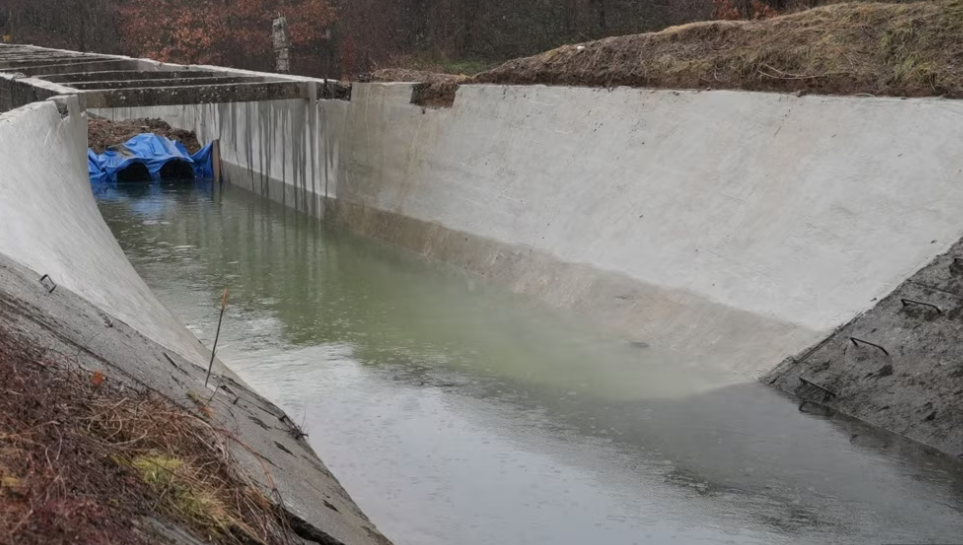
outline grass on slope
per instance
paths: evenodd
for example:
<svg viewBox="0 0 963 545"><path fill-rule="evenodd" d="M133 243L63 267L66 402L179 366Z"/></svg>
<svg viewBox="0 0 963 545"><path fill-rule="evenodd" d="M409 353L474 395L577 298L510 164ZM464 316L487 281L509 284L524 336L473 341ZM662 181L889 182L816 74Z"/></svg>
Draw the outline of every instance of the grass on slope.
<svg viewBox="0 0 963 545"><path fill-rule="evenodd" d="M285 545L296 541L286 514L238 468L225 443L239 440L207 419L158 396L112 385L112 378L82 370L70 356L48 351L14 329L0 308L0 487L0 543L14 545L122 544L143 545L169 542L155 534L158 527L170 527L193 536L173 541L222 545Z"/></svg>

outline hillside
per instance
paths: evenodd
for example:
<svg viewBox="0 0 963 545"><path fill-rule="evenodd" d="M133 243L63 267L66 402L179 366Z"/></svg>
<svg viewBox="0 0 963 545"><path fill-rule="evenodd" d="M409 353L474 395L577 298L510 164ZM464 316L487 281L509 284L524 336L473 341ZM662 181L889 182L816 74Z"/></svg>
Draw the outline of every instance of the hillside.
<svg viewBox="0 0 963 545"><path fill-rule="evenodd" d="M672 27L660 32L616 37L574 45L568 45L531 57L513 60L471 79L478 83L656 87L667 88L721 88L830 94L855 94L963 97L963 0L941 0L903 4L857 3L838 4L762 21L714 21Z"/></svg>

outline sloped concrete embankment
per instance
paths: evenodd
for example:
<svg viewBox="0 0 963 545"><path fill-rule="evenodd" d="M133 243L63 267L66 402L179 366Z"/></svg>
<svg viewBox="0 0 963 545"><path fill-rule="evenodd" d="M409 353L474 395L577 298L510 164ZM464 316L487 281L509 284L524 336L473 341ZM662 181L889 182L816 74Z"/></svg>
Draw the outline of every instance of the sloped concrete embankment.
<svg viewBox="0 0 963 545"><path fill-rule="evenodd" d="M48 275L53 282L80 295L108 313L196 364L206 367L209 354L194 337L156 298L130 265L97 209L87 178L87 117L74 99L65 97L31 104L0 116L0 147L3 151L0 183L0 252L42 275Z"/></svg>
<svg viewBox="0 0 963 545"><path fill-rule="evenodd" d="M959 238L963 232L961 176L956 161L963 131L956 121L963 107L955 101L777 95L760 93L472 85L461 87L451 108L427 108L412 104L412 84L354 84L351 100L285 100L256 103L119 108L94 112L112 118L159 117L176 126L197 131L203 140L220 138L229 182L370 235L394 242L495 279L558 307L579 311L635 340L677 352L693 362L693 373L706 364L734 373L734 380L758 379L785 357L805 350L863 311Z"/></svg>
<svg viewBox="0 0 963 545"><path fill-rule="evenodd" d="M132 268L98 212L86 174L86 143L87 117L74 98L57 98L0 114L0 261L0 305L16 329L44 349L66 355L91 372L101 370L108 379L141 391L147 389L191 409L195 400L213 394L204 388L205 370L209 354L154 296ZM294 531L303 543L383 544L388 542L366 518L319 459L284 412L249 389L224 368L211 408L211 421L239 438L231 455L268 496L281 499ZM170 543L197 543L183 532L169 528L151 529Z"/></svg>

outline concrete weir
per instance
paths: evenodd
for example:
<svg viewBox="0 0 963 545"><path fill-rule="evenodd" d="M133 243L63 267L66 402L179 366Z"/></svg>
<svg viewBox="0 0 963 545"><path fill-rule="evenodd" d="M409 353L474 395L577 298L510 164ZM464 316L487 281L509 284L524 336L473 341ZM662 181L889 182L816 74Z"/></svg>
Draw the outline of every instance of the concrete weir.
<svg viewBox="0 0 963 545"><path fill-rule="evenodd" d="M928 291L907 298L941 309L934 318L901 311L886 298L925 266L941 268L963 232L963 173L958 162L963 104L952 100L778 95L763 93L477 85L461 86L449 107L419 106L414 84L356 83L347 97L330 82L209 67L180 66L113 56L82 60L60 51L58 61L45 66L30 58L0 66L8 97L74 94L81 110L112 119L159 117L177 127L195 130L202 141L219 140L225 181L361 233L387 240L495 280L557 308L579 312L631 340L676 353L696 374L707 366L731 373L733 383L764 378L785 390L956 454L963 451L960 396L932 394L929 383L949 385L948 393L963 390L963 371L953 335L925 347L934 364L919 381L919 335L954 324L963 290L953 282L927 283ZM849 376L848 359L863 357L875 345L883 346L892 372L870 386ZM825 342L846 324L882 312L884 325L859 331L855 342ZM55 55L32 47L24 56ZM895 395L916 380L912 395ZM223 83L220 78L251 78Z"/></svg>

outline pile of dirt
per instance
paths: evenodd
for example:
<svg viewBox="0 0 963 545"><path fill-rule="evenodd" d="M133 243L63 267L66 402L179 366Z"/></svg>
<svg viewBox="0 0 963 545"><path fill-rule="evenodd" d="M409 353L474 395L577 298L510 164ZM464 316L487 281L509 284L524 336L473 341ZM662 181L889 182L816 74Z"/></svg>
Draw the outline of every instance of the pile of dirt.
<svg viewBox="0 0 963 545"><path fill-rule="evenodd" d="M97 544L120 543L136 545L159 542L160 529L177 528L195 538L177 542L280 545L294 540L284 514L236 468L225 442L231 440L230 432L214 428L202 411L195 414L157 396L112 386L110 377L78 368L69 357L38 348L5 325L0 313L0 376L4 377L0 399L0 543L24 545L82 543Z"/></svg>
<svg viewBox="0 0 963 545"><path fill-rule="evenodd" d="M859 3L837 4L762 21L720 21L689 24L654 33L616 37L575 45L568 45L532 57L514 60L471 79L476 83L545 84L583 86L626 86L672 88L720 88L829 94L855 94L963 97L963 0L938 0L903 4Z"/></svg>
<svg viewBox="0 0 963 545"><path fill-rule="evenodd" d="M471 77L463 75L456 75L420 70L412 70L400 68L386 68L358 76L356 81L363 82L409 82L435 84L457 85L471 82Z"/></svg>
<svg viewBox="0 0 963 545"><path fill-rule="evenodd" d="M194 132L173 128L163 120L157 119L139 119L120 121L113 121L105 119L95 118L88 121L88 145L97 153L103 153L107 148L125 143L131 138L141 133L153 133L182 143L192 155L200 150L201 146Z"/></svg>

